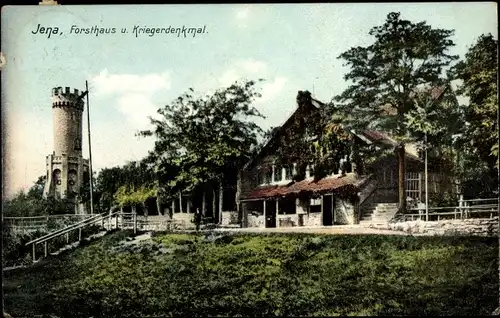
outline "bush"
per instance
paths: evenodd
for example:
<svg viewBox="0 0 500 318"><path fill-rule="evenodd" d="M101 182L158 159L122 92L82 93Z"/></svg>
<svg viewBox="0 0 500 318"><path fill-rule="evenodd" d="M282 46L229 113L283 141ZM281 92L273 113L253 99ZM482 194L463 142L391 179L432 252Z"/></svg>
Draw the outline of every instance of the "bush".
<svg viewBox="0 0 500 318"><path fill-rule="evenodd" d="M359 235L335 236L302 234L228 235L155 234L153 246L124 251L113 248L132 233L119 231L39 266L32 275L19 274L6 276L7 283L25 280L23 290L10 290L4 299L10 314L24 316L34 312L62 316L87 316L114 317L119 312L121 316L287 316L390 315L462 315L489 314L496 308L498 298L497 239ZM38 299L29 303L30 309L26 309L26 303L36 294ZM167 247L170 252L161 253L162 246ZM22 298L25 303L15 302Z"/></svg>

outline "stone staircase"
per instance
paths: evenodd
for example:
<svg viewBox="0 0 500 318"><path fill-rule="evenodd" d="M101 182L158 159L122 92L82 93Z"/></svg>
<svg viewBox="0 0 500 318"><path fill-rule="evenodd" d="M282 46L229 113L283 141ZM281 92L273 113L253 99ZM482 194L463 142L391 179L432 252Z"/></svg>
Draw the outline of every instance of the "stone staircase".
<svg viewBox="0 0 500 318"><path fill-rule="evenodd" d="M384 203L374 202L362 206L360 223L358 224L367 226L372 225L383 224L387 224L394 216L397 212L398 208L398 203Z"/></svg>

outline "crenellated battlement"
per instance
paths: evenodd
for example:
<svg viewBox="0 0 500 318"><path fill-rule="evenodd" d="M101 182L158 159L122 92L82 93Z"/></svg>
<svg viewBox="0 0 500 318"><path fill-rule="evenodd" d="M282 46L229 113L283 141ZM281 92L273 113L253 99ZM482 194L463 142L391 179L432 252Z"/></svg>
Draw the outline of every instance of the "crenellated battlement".
<svg viewBox="0 0 500 318"><path fill-rule="evenodd" d="M80 98L81 92L77 89L71 90L71 88L66 86L63 91L63 87L57 87L52 89L52 107L74 107L83 110L84 101Z"/></svg>

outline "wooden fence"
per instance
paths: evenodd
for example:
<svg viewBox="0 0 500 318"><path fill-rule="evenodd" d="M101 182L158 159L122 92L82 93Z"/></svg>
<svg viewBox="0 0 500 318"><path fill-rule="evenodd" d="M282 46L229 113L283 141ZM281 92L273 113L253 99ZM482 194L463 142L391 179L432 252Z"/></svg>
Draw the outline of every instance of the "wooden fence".
<svg viewBox="0 0 500 318"><path fill-rule="evenodd" d="M445 219L458 219L481 218L493 218L498 216L498 198L489 198L483 199L460 200L458 206L448 207L429 207L427 217L426 214L425 207L421 207L409 209L409 213L406 213L400 216L406 221L423 220L433 221L437 221Z"/></svg>

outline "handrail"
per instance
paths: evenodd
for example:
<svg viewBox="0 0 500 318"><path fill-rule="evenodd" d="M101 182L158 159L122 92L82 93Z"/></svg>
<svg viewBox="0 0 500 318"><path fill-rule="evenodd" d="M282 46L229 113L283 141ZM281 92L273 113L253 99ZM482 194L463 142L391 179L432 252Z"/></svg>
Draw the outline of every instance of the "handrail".
<svg viewBox="0 0 500 318"><path fill-rule="evenodd" d="M428 208L429 212L431 210L435 210L454 209L473 209L484 208L497 207L497 204L483 204L485 205L468 206L464 206L444 207L433 207ZM421 207L423 208L411 208L407 210L411 211L413 210L417 211L421 210L425 210L425 207Z"/></svg>
<svg viewBox="0 0 500 318"><path fill-rule="evenodd" d="M45 239L53 236L54 235L59 236L55 234L66 234L65 230L71 228L71 230L77 229L79 228L78 226L82 224L84 225L82 227L88 224L85 223L87 223L99 220L99 218L104 217L107 213L108 212L104 212L104 213L96 215L95 217L89 218L86 219L77 223L71 225L65 228L50 233L26 243L26 247L27 246L31 244L36 244L40 243L45 240Z"/></svg>
<svg viewBox="0 0 500 318"><path fill-rule="evenodd" d="M90 224L81 224L77 226L71 226L64 229L58 233L49 233L51 234L47 236L40 240L36 242L31 243L34 244L40 244L62 235L70 232L84 227ZM102 216L99 219L93 220L94 221L89 223L91 224L100 220L105 218L107 217ZM29 244L28 242L27 246Z"/></svg>
<svg viewBox="0 0 500 318"><path fill-rule="evenodd" d="M2 218L5 220L16 220L35 219L45 219L49 218L68 217L73 217L92 216L96 216L96 214L55 214L51 215L34 216L22 217L17 217L9 216Z"/></svg>
<svg viewBox="0 0 500 318"><path fill-rule="evenodd" d="M478 198L480 199L474 199L462 200L462 202L466 202L479 201L497 201L500 199L496 198L482 198L484 199Z"/></svg>

